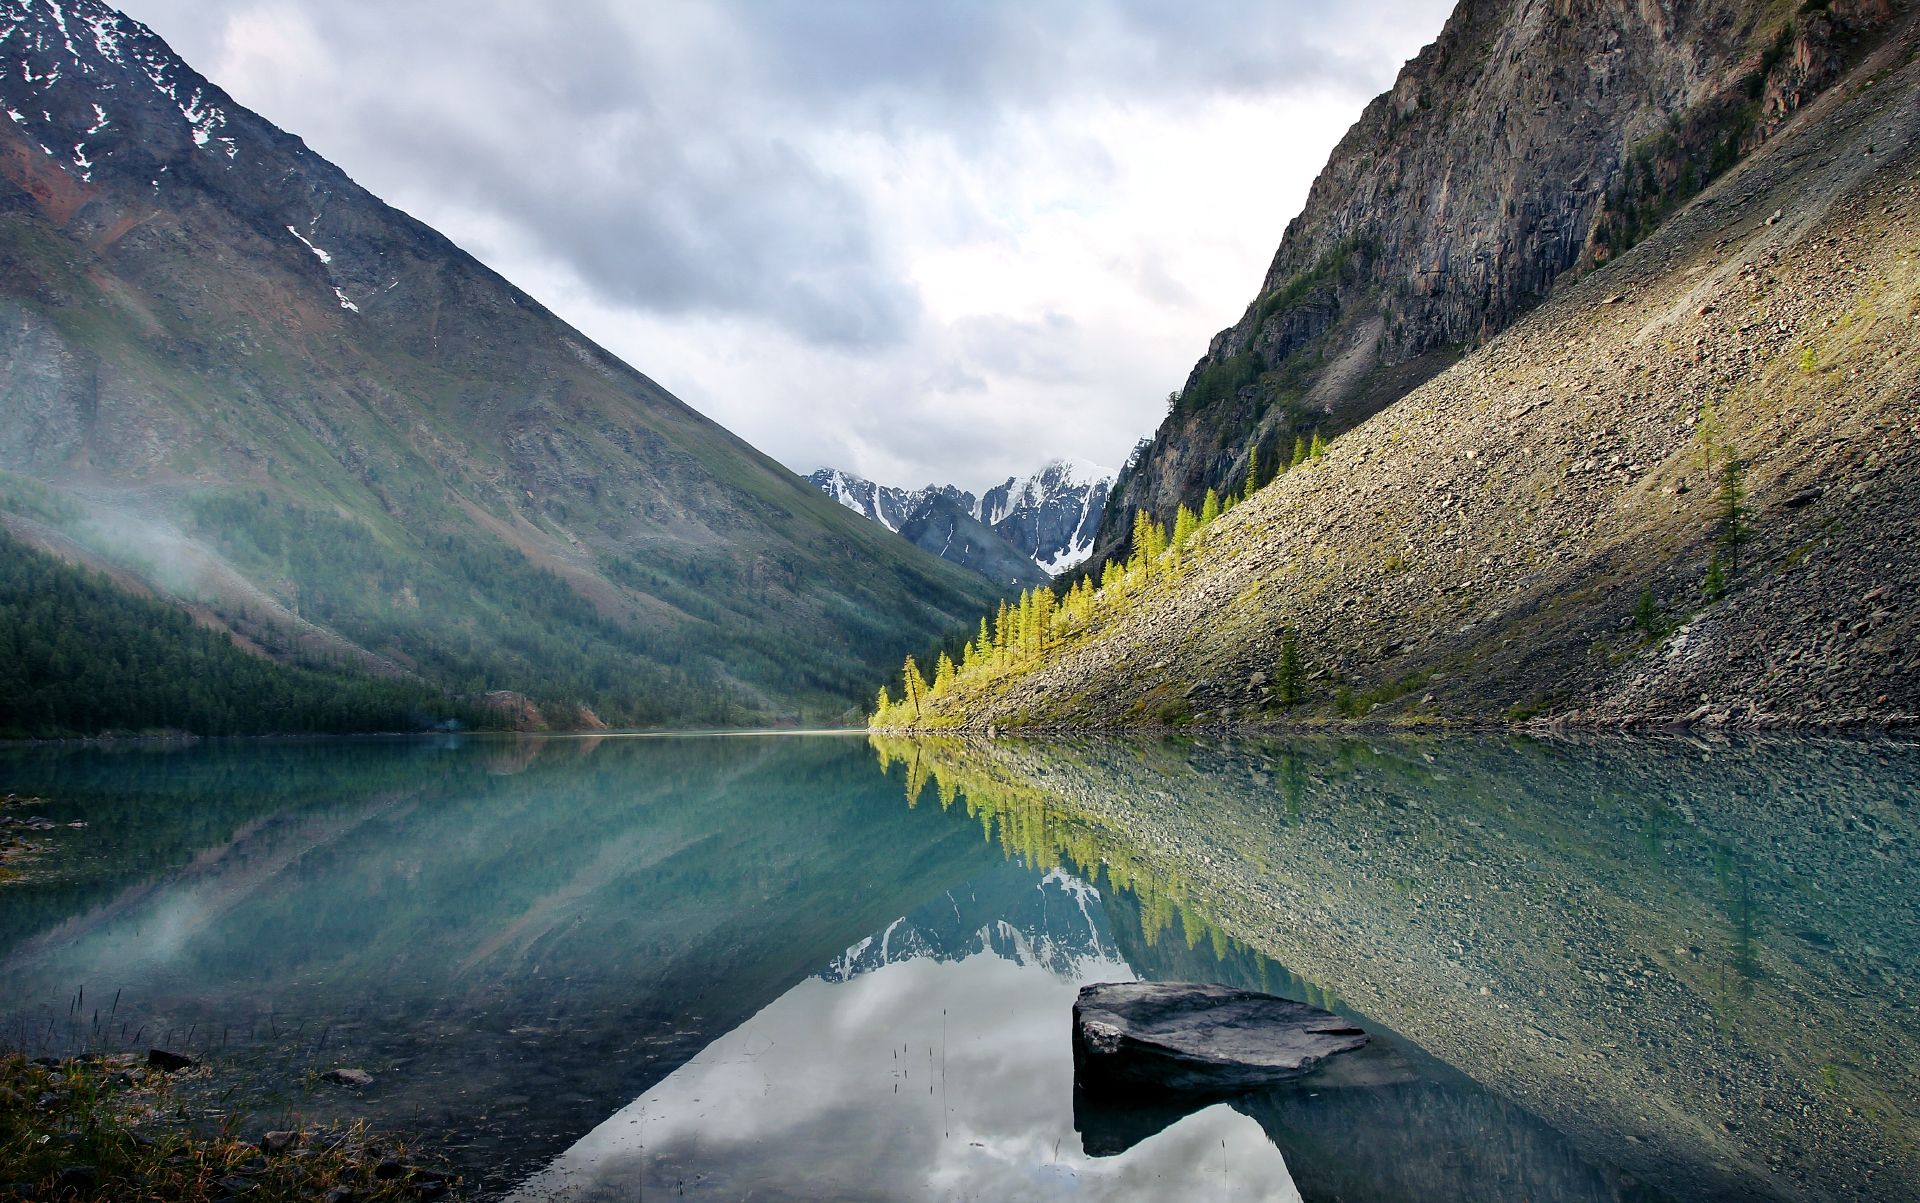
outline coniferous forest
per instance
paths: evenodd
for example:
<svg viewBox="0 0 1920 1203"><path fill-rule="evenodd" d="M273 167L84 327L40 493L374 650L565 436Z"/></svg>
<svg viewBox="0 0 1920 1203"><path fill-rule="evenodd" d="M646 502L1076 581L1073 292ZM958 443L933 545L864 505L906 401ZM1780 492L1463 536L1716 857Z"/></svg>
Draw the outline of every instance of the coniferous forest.
<svg viewBox="0 0 1920 1203"><path fill-rule="evenodd" d="M241 650L226 634L199 625L176 606L129 592L102 575L75 568L0 531L0 738L54 738L179 730L207 736L423 730L436 727L484 725L487 711L446 697L428 685L282 665Z"/></svg>

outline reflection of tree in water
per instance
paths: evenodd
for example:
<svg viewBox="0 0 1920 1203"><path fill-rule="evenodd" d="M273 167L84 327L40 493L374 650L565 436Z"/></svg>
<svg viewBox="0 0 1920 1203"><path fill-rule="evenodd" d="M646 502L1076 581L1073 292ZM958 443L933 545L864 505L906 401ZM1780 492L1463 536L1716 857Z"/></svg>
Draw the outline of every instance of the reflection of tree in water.
<svg viewBox="0 0 1920 1203"><path fill-rule="evenodd" d="M1712 859L1720 900L1726 912L1729 929L1729 959L1718 975L1720 1001L1723 1006L1734 1005L1737 999L1752 998L1755 982L1763 975L1754 950L1754 911L1747 869L1724 843L1716 841L1713 846Z"/></svg>

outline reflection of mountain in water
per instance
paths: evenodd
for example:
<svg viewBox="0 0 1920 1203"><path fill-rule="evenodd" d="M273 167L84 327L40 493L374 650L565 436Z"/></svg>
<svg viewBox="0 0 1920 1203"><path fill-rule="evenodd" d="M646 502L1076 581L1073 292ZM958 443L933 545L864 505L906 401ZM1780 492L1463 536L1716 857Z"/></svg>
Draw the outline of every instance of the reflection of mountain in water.
<svg viewBox="0 0 1920 1203"><path fill-rule="evenodd" d="M823 980L842 982L880 967L918 958L954 962L986 951L1022 966L1038 966L1067 979L1131 980L1133 974L1120 955L1109 930L1099 891L1057 867L1035 881L1033 872L1011 861L918 907L846 950L817 975Z"/></svg>

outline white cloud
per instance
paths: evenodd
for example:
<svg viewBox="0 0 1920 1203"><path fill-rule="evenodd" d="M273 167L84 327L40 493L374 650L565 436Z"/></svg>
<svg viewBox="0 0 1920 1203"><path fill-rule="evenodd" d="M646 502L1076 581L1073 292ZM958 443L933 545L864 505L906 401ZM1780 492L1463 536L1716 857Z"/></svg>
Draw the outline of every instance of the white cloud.
<svg viewBox="0 0 1920 1203"><path fill-rule="evenodd" d="M1446 15L1439 0L1405 0L1341 12L1306 4L1161 4L1138 0L817 3L705 0L674 4L401 4L359 0L139 0L126 6L240 101L297 134L383 198L425 220L680 396L800 472L831 463L886 482L984 484L1062 454L1115 464L1153 426L1211 335L1238 316L1333 143Z"/></svg>

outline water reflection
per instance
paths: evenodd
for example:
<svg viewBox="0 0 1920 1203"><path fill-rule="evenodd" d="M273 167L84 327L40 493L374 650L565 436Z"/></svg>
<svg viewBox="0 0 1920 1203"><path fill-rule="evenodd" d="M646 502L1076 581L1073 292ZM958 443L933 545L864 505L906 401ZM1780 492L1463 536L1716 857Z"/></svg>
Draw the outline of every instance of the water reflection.
<svg viewBox="0 0 1920 1203"><path fill-rule="evenodd" d="M795 1198L1127 1197L1556 1199L1920 1197L1920 1019L1916 1019L1915 749L1897 743L1595 743L1455 739L1202 741L451 740L0 752L0 789L47 798L54 847L0 893L0 1015L10 1038L66 1050L117 1032L217 1051L244 1073L257 1127L289 1110L430 1130L491 1187L614 1197L648 1188ZM1075 1096L1066 1023L1077 983L1129 976L1245 985L1343 1011L1374 1033L1374 1044L1293 1087L1220 1100L1105 1102ZM375 1072L367 1092L316 1089L307 1073L341 1064Z"/></svg>
<svg viewBox="0 0 1920 1203"><path fill-rule="evenodd" d="M1623 1168L1592 1189L1631 1193L1644 1181L1682 1198L1920 1196L1915 1105L1920 1038L1912 994L1916 947L1915 748L1894 742L1560 742L1457 738L1420 740L960 742L875 740L911 793L931 788L1033 862L1094 871L1136 900L1137 921L1114 923L1116 939L1142 976L1201 977L1245 948L1297 973L1298 997L1365 1015L1488 1089L1481 1126L1502 1141L1535 1124L1567 1135L1566 1157ZM1391 1181L1368 1183L1362 1166L1410 1164L1386 1135L1377 1161L1336 1140L1286 1137L1307 1113L1257 1104L1307 1196L1395 1197ZM1425 1088L1404 1087L1373 1096L1396 1120L1361 1127L1405 1135ZM1489 1175L1520 1192L1543 1163L1534 1149ZM1477 1122L1461 1114L1447 1124L1458 1132Z"/></svg>
<svg viewBox="0 0 1920 1203"><path fill-rule="evenodd" d="M443 1139L475 1176L504 1188L880 924L1004 860L972 827L932 808L908 810L852 740L467 740L205 745L156 753L61 749L0 754L5 789L48 798L50 817L90 823L0 896L0 1011L11 1039L56 1052L73 1050L104 1034L108 1043L185 1045L239 1067L257 1128L297 1110L309 1121L362 1117ZM376 1084L358 1093L315 1084L306 1072L342 1065L367 1068Z"/></svg>

